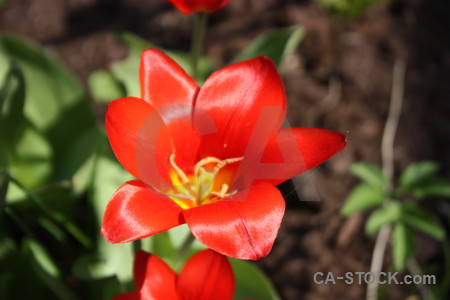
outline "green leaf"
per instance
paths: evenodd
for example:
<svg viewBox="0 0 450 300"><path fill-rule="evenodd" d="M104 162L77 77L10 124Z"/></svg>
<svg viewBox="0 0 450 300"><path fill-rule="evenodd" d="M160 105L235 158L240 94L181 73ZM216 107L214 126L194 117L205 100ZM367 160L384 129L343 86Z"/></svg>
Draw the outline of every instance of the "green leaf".
<svg viewBox="0 0 450 300"><path fill-rule="evenodd" d="M116 79L114 75L110 71L104 70L97 70L90 75L88 83L89 85L89 89L94 99L99 102L107 103L115 99L121 98L126 96L125 88L120 81Z"/></svg>
<svg viewBox="0 0 450 300"><path fill-rule="evenodd" d="M359 16L371 6L377 3L385 2L387 0L316 0L322 7L325 10L331 15L350 18L354 18Z"/></svg>
<svg viewBox="0 0 450 300"><path fill-rule="evenodd" d="M407 167L400 177L399 184L400 182L400 188L405 191L408 191L415 186L421 184L432 176L436 175L439 169L438 163L427 161L420 162L414 163Z"/></svg>
<svg viewBox="0 0 450 300"><path fill-rule="evenodd" d="M412 187L412 195L416 198L421 199L429 197L445 197L450 198L450 182L441 178L436 177L432 177Z"/></svg>
<svg viewBox="0 0 450 300"><path fill-rule="evenodd" d="M187 224L183 224L181 225L173 228L168 231L169 236L172 243L176 248L179 248L183 244L187 237L187 236L191 234L191 232ZM195 250L196 252L207 248L197 240L195 240L192 245L191 248Z"/></svg>
<svg viewBox="0 0 450 300"><path fill-rule="evenodd" d="M59 125L61 120L61 113L70 111L70 109L79 103L84 102L86 109L88 106L82 87L73 74L63 67L61 63L46 53L38 46L17 37L3 34L0 38L0 65L5 65L12 60L17 63L24 74L27 85L27 96L25 110L26 114L37 128L45 131ZM82 123L93 122L92 114L87 110Z"/></svg>
<svg viewBox="0 0 450 300"><path fill-rule="evenodd" d="M394 267L396 271L402 271L406 266L408 261L414 252L416 243L414 233L403 223L399 222L394 225L392 237Z"/></svg>
<svg viewBox="0 0 450 300"><path fill-rule="evenodd" d="M405 223L423 232L439 241L443 241L445 238L445 230L436 218L420 207L413 203L405 203L403 206L403 219Z"/></svg>
<svg viewBox="0 0 450 300"><path fill-rule="evenodd" d="M11 63L10 68L5 77L4 83L0 90L0 147L3 151L0 153L2 165L10 171L13 176L18 178L29 187L36 187L42 183L49 175L51 171L51 149L47 142L41 133L33 127L24 115L24 109L26 94L26 85L23 73L15 63Z"/></svg>
<svg viewBox="0 0 450 300"><path fill-rule="evenodd" d="M371 208L382 204L386 198L386 195L379 189L373 187L366 184L359 184L353 189L341 211L341 215L347 217L357 212L365 211Z"/></svg>
<svg viewBox="0 0 450 300"><path fill-rule="evenodd" d="M159 257L171 262L174 262L175 259L177 254L177 250L172 243L170 238L168 232L162 232L151 237L152 245L152 251L150 251Z"/></svg>
<svg viewBox="0 0 450 300"><path fill-rule="evenodd" d="M357 177L366 183L376 188L383 189L388 180L384 175L380 167L372 164L366 163L355 163L351 165L350 170L351 174Z"/></svg>
<svg viewBox="0 0 450 300"><path fill-rule="evenodd" d="M51 174L52 170L52 159L53 153L50 145L43 135L26 120L24 127L21 131L8 158L9 169L12 176L17 179L27 187L32 189L42 185L47 181Z"/></svg>
<svg viewBox="0 0 450 300"><path fill-rule="evenodd" d="M83 231L79 229L75 223L71 220L70 213L64 213L64 210L70 209L70 202L69 200L71 195L70 190L64 183L48 186L36 193L27 188L15 178L11 177L10 181L18 188L23 191L27 198L26 201L16 202L13 206L26 211L28 207L34 208L33 219L35 215L40 214L51 219L62 226L86 248L90 248L92 244L91 240L85 235ZM61 193L59 197L57 193Z"/></svg>
<svg viewBox="0 0 450 300"><path fill-rule="evenodd" d="M280 29L272 32L266 33L258 37L236 57L232 61L233 63L261 56L265 56L273 60L278 69L281 67L284 60L287 56L295 51L304 37L304 31L302 27L298 26L294 26L286 28Z"/></svg>
<svg viewBox="0 0 450 300"><path fill-rule="evenodd" d="M6 201L6 197L8 189L9 183L9 174L6 172L3 174L0 173L0 208L0 221L2 216Z"/></svg>
<svg viewBox="0 0 450 300"><path fill-rule="evenodd" d="M400 203L396 202L391 202L378 209L372 213L366 222L365 230L367 235L372 235L378 232L382 228L395 222L401 220L402 214L402 207Z"/></svg>
<svg viewBox="0 0 450 300"><path fill-rule="evenodd" d="M15 142L17 141L17 137L23 127L24 119L23 113L25 101L25 83L23 74L15 63L12 63L0 90L0 144L2 148L11 152Z"/></svg>
<svg viewBox="0 0 450 300"><path fill-rule="evenodd" d="M59 276L59 271L57 266L45 248L35 241L31 239L30 239L26 241L26 242L32 253L37 262L45 272L47 272L49 275L54 277Z"/></svg>
<svg viewBox="0 0 450 300"><path fill-rule="evenodd" d="M64 300L73 300L77 299L70 288L66 284L59 276L59 271L56 264L51 257L45 248L35 241L29 239L24 241L24 246L31 251L32 261L32 265L36 271L37 275L58 298Z"/></svg>
<svg viewBox="0 0 450 300"><path fill-rule="evenodd" d="M71 141L67 148L66 152L60 155L60 163L55 168L55 176L61 180L71 180L72 178L77 172L106 142L105 136L97 127L92 127L82 132L80 132L78 136Z"/></svg>
<svg viewBox="0 0 450 300"><path fill-rule="evenodd" d="M64 298L57 298L46 286L36 271L34 259L31 252L28 247L20 249L9 237L2 236L0 240L0 263L1 267L0 278L0 299L62 299Z"/></svg>
<svg viewBox="0 0 450 300"><path fill-rule="evenodd" d="M269 300L276 300L281 299L276 292L270 281L257 267L250 263L245 261L231 258L228 258L231 264L235 275L236 284L236 288L235 293L233 299L236 300L248 299Z"/></svg>
<svg viewBox="0 0 450 300"><path fill-rule="evenodd" d="M103 155L98 157L94 167L94 176L92 182L89 200L95 212L98 226L102 225L103 214L107 204L110 200L114 192L125 182L132 179L132 176L126 171L115 160ZM100 277L104 277L116 275L121 282L125 282L130 281L132 277L133 251L132 243L120 244L109 244L100 234L100 230L98 230L99 233L97 242L99 262L96 266L96 276Z"/></svg>
<svg viewBox="0 0 450 300"><path fill-rule="evenodd" d="M81 85L73 74L68 71L60 62L46 52L39 46L26 41L20 38L9 35L0 35L0 65L7 65L10 61L14 61L22 71L25 79L26 91L24 114L34 131L43 136L51 148L54 165L58 166L64 154L73 140L88 129L95 125L95 120L85 93Z"/></svg>

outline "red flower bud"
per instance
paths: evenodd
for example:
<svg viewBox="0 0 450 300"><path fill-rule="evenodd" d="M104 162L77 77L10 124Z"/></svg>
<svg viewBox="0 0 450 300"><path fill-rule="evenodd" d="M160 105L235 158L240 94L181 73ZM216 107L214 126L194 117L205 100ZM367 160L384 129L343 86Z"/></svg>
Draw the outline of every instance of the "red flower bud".
<svg viewBox="0 0 450 300"><path fill-rule="evenodd" d="M178 9L185 14L191 14L196 12L213 13L223 8L227 5L230 0L167 0L170 2Z"/></svg>
<svg viewBox="0 0 450 300"><path fill-rule="evenodd" d="M142 300L147 299L182 300L188 299L207 300L232 300L235 288L235 281L233 271L227 258L211 250L207 249L199 252L188 259L180 273L176 274L164 261L155 255L140 251L136 252L134 267L134 281L137 291L121 294L116 296L111 300Z"/></svg>

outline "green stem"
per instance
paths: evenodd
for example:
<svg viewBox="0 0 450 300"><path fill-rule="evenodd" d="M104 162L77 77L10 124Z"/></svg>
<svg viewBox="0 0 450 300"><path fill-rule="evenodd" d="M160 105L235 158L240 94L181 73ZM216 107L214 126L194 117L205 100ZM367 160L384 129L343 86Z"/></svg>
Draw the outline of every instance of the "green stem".
<svg viewBox="0 0 450 300"><path fill-rule="evenodd" d="M141 240L137 240L132 242L133 250L135 252L137 252L142 249L142 244Z"/></svg>
<svg viewBox="0 0 450 300"><path fill-rule="evenodd" d="M191 247L194 241L196 240L192 233L188 233L190 234L188 235L179 249L175 259L175 264L178 266L183 260L187 254Z"/></svg>
<svg viewBox="0 0 450 300"><path fill-rule="evenodd" d="M196 13L194 21L194 25L191 43L191 59L192 75L195 80L198 80L198 67L201 55L202 49L203 37L205 32L206 24L206 13Z"/></svg>

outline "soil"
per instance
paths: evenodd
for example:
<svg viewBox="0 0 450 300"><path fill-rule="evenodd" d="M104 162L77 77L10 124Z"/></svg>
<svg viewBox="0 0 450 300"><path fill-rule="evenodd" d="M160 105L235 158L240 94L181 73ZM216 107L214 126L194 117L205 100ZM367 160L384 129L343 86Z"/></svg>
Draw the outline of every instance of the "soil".
<svg viewBox="0 0 450 300"><path fill-rule="evenodd" d="M299 24L306 29L307 34L299 49L286 60L282 73L289 101L288 120L291 126L320 127L348 133L348 147L325 164L280 186L286 198L287 210L275 244L269 256L257 262L271 278L283 299L306 300L329 299L364 299L366 285L347 285L339 281L335 284L321 285L313 283L314 272L332 272L339 276L348 272L369 271L374 239L364 235L365 213L346 220L339 216L339 211L350 191L358 181L347 172L352 162L361 161L379 164L381 139L389 105L394 65L399 59L406 63L405 101L395 145L396 171L401 170L411 162L427 159L441 163L443 176L450 179L450 83L450 19L447 15L450 10L450 2L443 0L396 0L375 5L359 17L346 22L340 35L336 39L336 20L327 15L315 2L306 0L233 0L225 10L210 16L205 49L217 68L224 65L260 33L282 27ZM9 0L0 10L0 30L21 35L36 41L52 51L86 83L90 73L126 56L127 50L115 40L110 31L116 29L131 31L164 48L188 50L190 41L191 18L181 14L164 0ZM421 265L436 263L442 265L442 250L438 243L421 235L415 255ZM389 286L386 299L405 299L418 293L414 286ZM432 199L424 204L449 225L449 207L440 199ZM330 93L330 77L341 86L341 93ZM384 265L386 271L392 258L389 254Z"/></svg>

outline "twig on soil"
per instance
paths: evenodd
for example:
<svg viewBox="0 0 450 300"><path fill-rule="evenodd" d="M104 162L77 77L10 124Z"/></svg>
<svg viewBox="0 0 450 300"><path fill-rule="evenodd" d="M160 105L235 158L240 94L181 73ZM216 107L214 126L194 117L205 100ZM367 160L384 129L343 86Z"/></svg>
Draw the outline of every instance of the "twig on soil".
<svg viewBox="0 0 450 300"><path fill-rule="evenodd" d="M397 59L394 66L392 91L389 112L382 139L381 151L383 172L387 178L389 178L385 187L386 192L391 191L393 187L392 182L394 175L394 145L395 137L401 113L403 102L404 88L406 65L403 60ZM389 242L389 238L392 230L391 226L387 226L379 231L376 241L372 258L370 271L373 274L378 274L381 272L384 260L385 251ZM375 281L368 285L366 299L369 300L377 300L379 283Z"/></svg>

